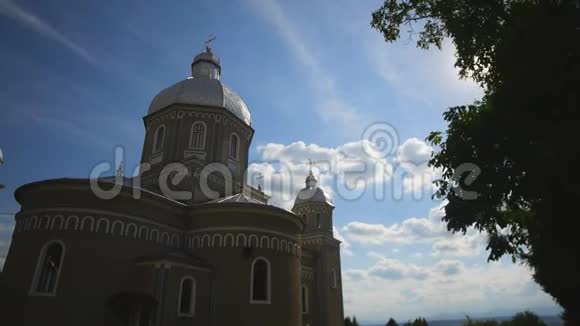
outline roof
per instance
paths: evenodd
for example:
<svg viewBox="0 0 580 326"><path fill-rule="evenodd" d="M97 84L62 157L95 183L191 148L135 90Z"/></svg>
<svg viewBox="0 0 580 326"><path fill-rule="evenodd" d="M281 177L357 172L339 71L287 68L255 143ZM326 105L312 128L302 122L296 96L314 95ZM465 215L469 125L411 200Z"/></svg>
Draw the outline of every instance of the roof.
<svg viewBox="0 0 580 326"><path fill-rule="evenodd" d="M199 54L194 58L192 65L192 76L184 80L178 82L164 89L153 98L148 110L149 115L173 104L181 104L220 108L226 109L246 124L251 126L251 113L244 101L232 90L223 84L220 79L221 73L221 67L219 63L219 58L210 52L206 51Z"/></svg>
<svg viewBox="0 0 580 326"><path fill-rule="evenodd" d="M300 190L298 193L293 206L297 206L306 203L326 203L331 206L334 206L331 199L329 195L320 188L316 186L311 187L306 187Z"/></svg>
<svg viewBox="0 0 580 326"><path fill-rule="evenodd" d="M117 180L115 176L107 176L93 179L83 178L62 178L42 180L25 184L17 188L15 192L15 198L22 206L22 200L26 197L22 197L23 193L24 192L39 186L49 186L53 187L59 185L79 186L86 187L91 187L92 180L96 180L99 182L115 184ZM179 206L186 207L187 205L183 203L165 196L161 194L138 186L140 184L135 182L135 177L124 177L123 175L121 184L123 189L137 189L143 194L150 198L160 199L164 202ZM135 190L128 190L133 191Z"/></svg>
<svg viewBox="0 0 580 326"><path fill-rule="evenodd" d="M241 193L239 193L234 195L220 198L209 201L207 204L226 203L245 203L254 204L267 205L267 204L259 200L246 195L247 194Z"/></svg>
<svg viewBox="0 0 580 326"><path fill-rule="evenodd" d="M191 77L181 81L163 90L154 97L149 107L148 114L151 114L173 104L181 104L223 108L229 111L246 124L251 126L251 113L243 100L233 91L224 85L220 80L205 78L196 78Z"/></svg>
<svg viewBox="0 0 580 326"><path fill-rule="evenodd" d="M294 206L300 205L306 203L326 203L331 206L333 206L331 197L323 190L317 186L317 181L312 172L311 169L305 181L306 187L299 191L295 200Z"/></svg>

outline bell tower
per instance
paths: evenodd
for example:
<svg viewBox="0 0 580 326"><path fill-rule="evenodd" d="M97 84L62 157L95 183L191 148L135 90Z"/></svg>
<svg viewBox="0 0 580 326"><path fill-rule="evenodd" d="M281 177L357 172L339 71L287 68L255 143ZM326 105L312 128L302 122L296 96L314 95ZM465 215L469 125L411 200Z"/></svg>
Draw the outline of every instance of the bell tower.
<svg viewBox="0 0 580 326"><path fill-rule="evenodd" d="M248 164L248 153L254 131L251 126L251 114L244 101L234 92L222 83L221 78L222 69L219 58L215 55L210 47L206 45L206 50L195 56L191 65L191 76L159 92L151 102L147 115L143 118L146 131L141 160L142 166L140 172L142 187L187 204L195 204L241 192L243 187L245 174Z"/></svg>
<svg viewBox="0 0 580 326"><path fill-rule="evenodd" d="M334 206L331 199L322 189L317 186L317 181L311 169L305 181L305 188L299 191L292 209L294 213L302 218L305 225L305 230L302 236L303 257L302 261L303 293L307 293L308 299L303 299L303 321L302 325L342 326L344 313L343 309L342 286L340 255L340 242L333 237L333 214ZM304 305L309 305L306 309Z"/></svg>

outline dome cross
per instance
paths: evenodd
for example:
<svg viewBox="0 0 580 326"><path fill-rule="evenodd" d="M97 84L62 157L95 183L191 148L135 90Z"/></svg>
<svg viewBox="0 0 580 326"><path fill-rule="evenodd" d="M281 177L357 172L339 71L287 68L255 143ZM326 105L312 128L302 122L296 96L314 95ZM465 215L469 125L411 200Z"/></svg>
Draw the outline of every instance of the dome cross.
<svg viewBox="0 0 580 326"><path fill-rule="evenodd" d="M309 187L316 187L317 181L313 174L312 168L316 165L316 162L310 159L308 159L309 170L309 174L306 179L306 186Z"/></svg>
<svg viewBox="0 0 580 326"><path fill-rule="evenodd" d="M217 37L213 34L210 34L208 38L204 43L205 44L206 52L211 53L211 42L213 42L216 38Z"/></svg>

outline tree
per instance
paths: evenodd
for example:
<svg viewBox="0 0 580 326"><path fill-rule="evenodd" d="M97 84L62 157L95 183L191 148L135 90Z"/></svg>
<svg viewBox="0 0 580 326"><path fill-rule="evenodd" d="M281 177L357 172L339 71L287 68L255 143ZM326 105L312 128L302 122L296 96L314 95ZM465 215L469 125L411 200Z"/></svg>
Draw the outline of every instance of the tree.
<svg viewBox="0 0 580 326"><path fill-rule="evenodd" d="M466 322L462 325L467 326L498 326L498 322L493 320L478 321L474 321L467 316L467 322Z"/></svg>
<svg viewBox="0 0 580 326"><path fill-rule="evenodd" d="M344 326L352 326L352 320L351 322L350 317L346 317L344 320Z"/></svg>
<svg viewBox="0 0 580 326"><path fill-rule="evenodd" d="M390 318L385 325L386 326L398 326L398 323L392 318Z"/></svg>
<svg viewBox="0 0 580 326"><path fill-rule="evenodd" d="M474 321L467 316L467 321L462 325L467 326L521 326L547 326L537 315L529 311L525 311L516 314L511 320L505 321L499 324L494 320L478 321Z"/></svg>
<svg viewBox="0 0 580 326"><path fill-rule="evenodd" d="M353 326L353 324L350 318L351 317L346 317L344 320L344 326Z"/></svg>
<svg viewBox="0 0 580 326"><path fill-rule="evenodd" d="M399 39L402 27L414 33L414 28L419 28L417 45L422 48L439 47L445 38L451 39L456 49L456 64L462 77L471 77L481 85L485 93L482 99L471 104L453 107L443 114L448 126L445 132L432 132L426 140L438 147L429 164L443 171L442 178L435 182L438 189L436 196L446 200L444 220L451 231L465 233L470 226L488 235L489 260L496 260L505 255L510 255L514 261L520 260L533 268L535 281L564 308L564 319L568 324L580 325L580 277L580 252L576 248L576 203L580 201L580 175L576 171L580 163L580 147L576 143L580 106L580 19L575 0L385 0L382 6L373 13L372 27L378 29L389 43Z"/></svg>
<svg viewBox="0 0 580 326"><path fill-rule="evenodd" d="M412 322L410 321L404 324L406 326L428 326L426 319L420 317L418 318L417 318L413 321Z"/></svg>
<svg viewBox="0 0 580 326"><path fill-rule="evenodd" d="M352 321L350 317L346 317L344 320L344 326L359 326L358 321L357 321L355 316L353 316Z"/></svg>
<svg viewBox="0 0 580 326"><path fill-rule="evenodd" d="M546 326L546 324L535 314L531 312L527 311L523 312L518 313L514 316L509 324L509 326Z"/></svg>

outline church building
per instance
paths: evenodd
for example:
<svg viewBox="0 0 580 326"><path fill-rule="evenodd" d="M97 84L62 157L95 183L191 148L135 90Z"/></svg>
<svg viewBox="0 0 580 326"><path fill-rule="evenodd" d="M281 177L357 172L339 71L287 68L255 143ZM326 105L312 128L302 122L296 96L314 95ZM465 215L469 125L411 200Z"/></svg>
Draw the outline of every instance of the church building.
<svg viewBox="0 0 580 326"><path fill-rule="evenodd" d="M250 110L240 97L222 83L220 59L208 48L193 59L190 77L163 90L154 97L144 118L145 136L138 177L124 177L120 171L116 176L80 179L63 178L28 183L15 190L15 197L22 209L16 214L13 237L0 280L1 319L3 325L164 326L196 325L211 326L340 326L343 322L343 305L339 241L333 237L333 202L319 186L311 170L306 178L304 188L298 193L291 211L268 204L269 195L245 183L249 149L254 134Z"/></svg>

